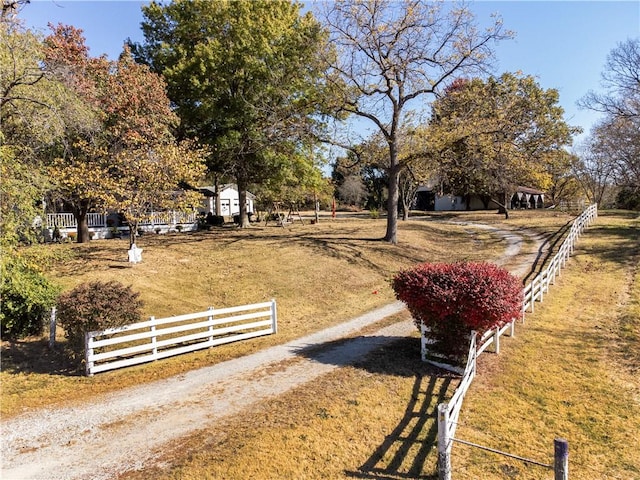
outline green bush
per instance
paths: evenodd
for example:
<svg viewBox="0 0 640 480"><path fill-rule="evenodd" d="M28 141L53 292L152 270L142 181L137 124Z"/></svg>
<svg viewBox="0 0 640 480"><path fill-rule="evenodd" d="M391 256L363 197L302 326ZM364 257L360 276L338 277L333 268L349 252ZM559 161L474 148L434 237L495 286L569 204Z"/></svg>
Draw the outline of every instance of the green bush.
<svg viewBox="0 0 640 480"><path fill-rule="evenodd" d="M141 320L143 302L139 298L139 293L134 291L129 287L115 281L104 282L97 281L80 284L72 290L60 295L58 302L58 324L63 327L68 342L67 346L70 354L73 358L80 359L84 358L84 341L86 332L106 329L135 323Z"/></svg>
<svg viewBox="0 0 640 480"><path fill-rule="evenodd" d="M640 187L632 188L634 187L623 187L619 192L616 198L616 207L618 208L632 210L640 210Z"/></svg>
<svg viewBox="0 0 640 480"><path fill-rule="evenodd" d="M31 335L38 335L42 333L45 321L49 315L50 309L54 306L60 289L45 277L36 266L18 255L4 252L1 268L0 297L0 315L1 333L3 337L11 339L21 338Z"/></svg>

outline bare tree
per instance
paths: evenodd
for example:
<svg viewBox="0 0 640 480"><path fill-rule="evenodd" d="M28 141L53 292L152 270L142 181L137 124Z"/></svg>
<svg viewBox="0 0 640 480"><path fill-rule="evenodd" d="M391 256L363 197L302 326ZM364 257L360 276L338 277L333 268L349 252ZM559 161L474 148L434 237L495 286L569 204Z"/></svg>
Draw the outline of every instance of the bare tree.
<svg viewBox="0 0 640 480"><path fill-rule="evenodd" d="M615 49L608 55L604 70L601 75L602 79L602 85L606 92L601 94L591 91L578 102L580 106L616 117L640 117L640 38L630 39L625 42L619 43Z"/></svg>
<svg viewBox="0 0 640 480"><path fill-rule="evenodd" d="M367 191L360 176L356 175L350 175L345 178L343 183L338 188L338 193L341 200L351 205L354 205L358 207L362 206L363 200L366 199Z"/></svg>
<svg viewBox="0 0 640 480"><path fill-rule="evenodd" d="M26 5L30 3L30 0L2 0L2 9L0 13L0 21L15 21L17 15L22 8Z"/></svg>
<svg viewBox="0 0 640 480"><path fill-rule="evenodd" d="M579 101L580 106L604 113L605 117L592 131L588 140L588 151L583 162L588 165L602 165L601 171L606 173L608 180L622 188L640 203L640 37L617 44L616 48L610 52L602 76L602 85L606 92L601 94L591 91Z"/></svg>
<svg viewBox="0 0 640 480"><path fill-rule="evenodd" d="M436 95L454 76L484 70L492 57L491 43L511 36L510 32L504 32L501 19L494 17L491 26L483 31L477 29L474 16L464 4L428 3L422 0L339 0L325 3L323 17L330 34L330 41L337 51L336 60L332 61L327 76L327 82L343 95L341 103L335 114L339 115L352 114L366 121L383 136L387 147L388 188L386 241L397 244L397 222L398 218L399 178L403 166L399 154L400 133L410 114L411 102L427 95Z"/></svg>
<svg viewBox="0 0 640 480"><path fill-rule="evenodd" d="M607 151L602 148L596 136L592 135L581 148L582 152L579 159L576 157L572 166L572 173L580 184L585 194L590 202L595 203L602 204L604 199L609 195L612 188L615 175L615 165L611 160Z"/></svg>

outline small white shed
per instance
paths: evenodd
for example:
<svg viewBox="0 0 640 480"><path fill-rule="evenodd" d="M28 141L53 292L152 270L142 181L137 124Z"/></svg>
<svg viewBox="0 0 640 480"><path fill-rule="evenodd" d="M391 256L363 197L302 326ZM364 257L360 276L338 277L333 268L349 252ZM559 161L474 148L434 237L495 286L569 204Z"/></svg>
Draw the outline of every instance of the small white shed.
<svg viewBox="0 0 640 480"><path fill-rule="evenodd" d="M239 205L239 193L236 185L232 184L223 184L218 187L218 194L220 197L220 212L216 212L216 194L214 186L208 186L198 187L204 196L202 206L199 210L205 213L211 212L211 214L230 217L239 214L240 210ZM254 207L255 195L247 192L246 206L249 213L254 212Z"/></svg>

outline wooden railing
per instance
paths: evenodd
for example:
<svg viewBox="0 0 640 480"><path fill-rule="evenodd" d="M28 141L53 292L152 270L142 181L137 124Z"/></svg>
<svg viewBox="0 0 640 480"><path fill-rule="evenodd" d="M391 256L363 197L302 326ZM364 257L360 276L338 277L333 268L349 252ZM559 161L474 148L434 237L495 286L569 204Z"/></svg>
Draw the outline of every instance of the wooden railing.
<svg viewBox="0 0 640 480"><path fill-rule="evenodd" d="M110 370L139 364L219 345L277 333L277 316L275 299L268 302L218 309L211 308L207 311L159 319L152 317L147 321L99 331L85 333L85 347L86 374L89 375ZM116 350L113 346L122 346Z"/></svg>
<svg viewBox="0 0 640 480"><path fill-rule="evenodd" d="M464 396L475 377L476 371L476 359L479 354L476 347L477 333L473 331L471 337L467 363L460 382L449 402L441 403L438 406L438 470L444 474L444 478L451 478L451 465L450 456L452 448L452 444Z"/></svg>

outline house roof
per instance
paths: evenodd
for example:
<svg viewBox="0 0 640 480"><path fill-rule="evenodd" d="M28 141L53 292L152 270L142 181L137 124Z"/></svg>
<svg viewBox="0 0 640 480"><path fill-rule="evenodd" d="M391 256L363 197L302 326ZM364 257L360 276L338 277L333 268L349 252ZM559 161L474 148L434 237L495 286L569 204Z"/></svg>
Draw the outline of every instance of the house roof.
<svg viewBox="0 0 640 480"><path fill-rule="evenodd" d="M543 195L545 192L535 189L523 186L518 186L516 192L519 193L523 193L537 195Z"/></svg>
<svg viewBox="0 0 640 480"><path fill-rule="evenodd" d="M518 186L515 193L523 193L531 195L544 195L545 192L535 189L528 187L522 186ZM431 182L424 185L418 187L417 192L424 192L422 191L432 192L438 186Z"/></svg>
<svg viewBox="0 0 640 480"><path fill-rule="evenodd" d="M215 194L216 190L215 186L202 186L197 188L207 197L215 197L216 193ZM218 192L220 193L229 189L235 190L237 193L237 186L234 184L223 184L218 186ZM252 200L255 200L257 197L250 192L247 192L247 197Z"/></svg>

